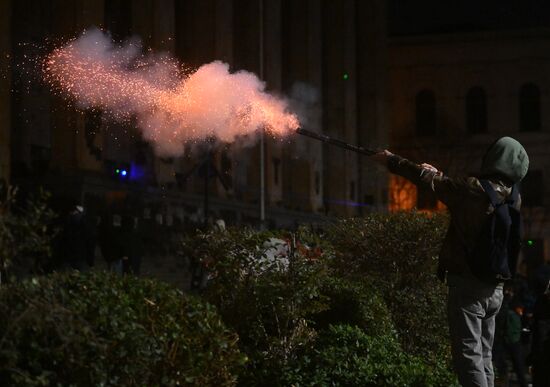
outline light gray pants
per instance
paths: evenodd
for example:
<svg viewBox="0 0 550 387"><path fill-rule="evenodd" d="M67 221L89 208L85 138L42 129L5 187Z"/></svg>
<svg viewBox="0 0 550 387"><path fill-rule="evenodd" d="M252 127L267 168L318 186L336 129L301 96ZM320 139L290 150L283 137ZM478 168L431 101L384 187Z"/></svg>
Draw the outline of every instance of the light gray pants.
<svg viewBox="0 0 550 387"><path fill-rule="evenodd" d="M502 285L496 286L487 285L475 279L470 279L449 275L448 280L449 291L448 298L448 316L453 364L460 383L464 387L494 387L494 375L492 363L492 351L495 329L495 317L501 306L503 299Z"/></svg>

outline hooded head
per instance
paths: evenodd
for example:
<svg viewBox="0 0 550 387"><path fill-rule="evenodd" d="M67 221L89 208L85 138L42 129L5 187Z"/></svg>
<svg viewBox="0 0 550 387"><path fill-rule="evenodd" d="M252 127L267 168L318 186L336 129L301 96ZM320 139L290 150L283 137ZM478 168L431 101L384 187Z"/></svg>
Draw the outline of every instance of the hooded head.
<svg viewBox="0 0 550 387"><path fill-rule="evenodd" d="M529 158L523 146L516 140L510 137L502 137L490 146L483 158L480 174L486 177L492 176L501 178L508 183L515 184L521 181L527 173L529 165Z"/></svg>

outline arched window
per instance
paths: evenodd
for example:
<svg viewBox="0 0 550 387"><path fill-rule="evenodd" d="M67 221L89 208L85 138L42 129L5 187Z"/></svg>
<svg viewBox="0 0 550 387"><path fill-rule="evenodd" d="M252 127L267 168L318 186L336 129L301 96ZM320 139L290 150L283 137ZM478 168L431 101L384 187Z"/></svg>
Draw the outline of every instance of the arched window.
<svg viewBox="0 0 550 387"><path fill-rule="evenodd" d="M436 134L436 101L434 92L426 89L419 92L416 96L415 102L416 104L416 133L420 136L428 136Z"/></svg>
<svg viewBox="0 0 550 387"><path fill-rule="evenodd" d="M543 174L541 170L530 170L521 182L520 185L521 198L522 206L527 207L539 207L544 206L544 192L545 188L544 185Z"/></svg>
<svg viewBox="0 0 550 387"><path fill-rule="evenodd" d="M104 0L104 19L107 30L111 33L114 40L121 41L126 39L132 35L132 0Z"/></svg>
<svg viewBox="0 0 550 387"><path fill-rule="evenodd" d="M487 98L484 89L480 87L473 87L466 93L466 127L469 133L475 134L478 133L483 133L487 132Z"/></svg>
<svg viewBox="0 0 550 387"><path fill-rule="evenodd" d="M520 88L519 95L519 119L520 131L537 131L541 129L540 91L540 89L535 84L529 83L524 85Z"/></svg>

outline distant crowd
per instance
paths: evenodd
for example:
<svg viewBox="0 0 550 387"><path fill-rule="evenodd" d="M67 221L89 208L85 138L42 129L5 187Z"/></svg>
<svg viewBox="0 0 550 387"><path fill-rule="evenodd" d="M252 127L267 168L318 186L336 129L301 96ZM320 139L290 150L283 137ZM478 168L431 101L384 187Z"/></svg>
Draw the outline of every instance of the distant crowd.
<svg viewBox="0 0 550 387"><path fill-rule="evenodd" d="M173 239L176 236L201 226L198 222L187 221L184 225L177 217L168 222L161 215L151 216L148 211L139 215L134 211L122 208L109 208L98 214L90 215L81 205L76 204L59 217L58 225L59 233L54 241L52 270L74 269L85 271L96 265L98 259L102 259L109 270L119 274L140 274L142 261L145 255L161 256L175 253Z"/></svg>
<svg viewBox="0 0 550 387"><path fill-rule="evenodd" d="M526 387L530 385L544 387L550 386L550 264L546 263L541 265L528 275L517 274L515 279L505 284L504 293L504 300L496 320L496 326L493 350L493 359L498 375L504 386L515 385ZM529 381L529 368L533 371Z"/></svg>

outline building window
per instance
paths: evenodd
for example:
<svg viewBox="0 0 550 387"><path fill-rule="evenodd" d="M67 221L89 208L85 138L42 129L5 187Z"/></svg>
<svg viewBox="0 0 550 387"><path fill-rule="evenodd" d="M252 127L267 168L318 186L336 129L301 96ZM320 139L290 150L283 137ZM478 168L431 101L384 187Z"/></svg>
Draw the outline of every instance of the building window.
<svg viewBox="0 0 550 387"><path fill-rule="evenodd" d="M320 194L321 188L321 177L319 172L317 170L315 173L315 194L318 195Z"/></svg>
<svg viewBox="0 0 550 387"><path fill-rule="evenodd" d="M363 204L366 205L374 205L374 196L370 194L366 194L365 196L364 194Z"/></svg>
<svg viewBox="0 0 550 387"><path fill-rule="evenodd" d="M230 175L232 172L232 162L227 150L223 150L221 154L221 158L220 162L221 172L224 174Z"/></svg>
<svg viewBox="0 0 550 387"><path fill-rule="evenodd" d="M242 0L238 2L234 1L233 14L233 32L232 36L233 40L233 64L234 68L257 72L260 67L260 60L258 52L260 46L259 33L260 24L259 23L259 2L256 0Z"/></svg>
<svg viewBox="0 0 550 387"><path fill-rule="evenodd" d="M95 140L96 136L101 130L102 121L102 117L100 112L95 110L89 110L85 112L84 119L85 139L88 150L96 159L97 161L101 160L102 153L101 148L96 145Z"/></svg>
<svg viewBox="0 0 550 387"><path fill-rule="evenodd" d="M33 172L39 175L44 175L48 171L51 158L51 148L38 145L31 145L31 161Z"/></svg>
<svg viewBox="0 0 550 387"><path fill-rule="evenodd" d="M434 92L426 89L419 92L416 96L415 102L416 104L416 133L420 136L430 136L436 134L436 101Z"/></svg>
<svg viewBox="0 0 550 387"><path fill-rule="evenodd" d="M349 196L350 200L355 200L356 198L356 192L355 181L351 181L350 184L350 189Z"/></svg>
<svg viewBox="0 0 550 387"><path fill-rule="evenodd" d="M114 40L119 41L125 40L127 38L132 34L132 0L105 0L104 5L104 13L105 27L111 34Z"/></svg>
<svg viewBox="0 0 550 387"><path fill-rule="evenodd" d="M221 176L222 183L226 189L232 188L232 179L233 165L227 149L224 149L221 154L220 162Z"/></svg>
<svg viewBox="0 0 550 387"><path fill-rule="evenodd" d="M541 129L540 91L540 89L535 84L529 83L521 86L519 93L519 117L520 131L537 131Z"/></svg>
<svg viewBox="0 0 550 387"><path fill-rule="evenodd" d="M543 178L542 171L538 170L533 170L528 172L524 179L521 181L520 186L521 197L522 201L522 205L526 207L536 207L544 205L543 200L544 191Z"/></svg>
<svg viewBox="0 0 550 387"><path fill-rule="evenodd" d="M474 134L487 132L487 98L484 89L480 87L473 87L466 93L466 125L468 132Z"/></svg>
<svg viewBox="0 0 550 387"><path fill-rule="evenodd" d="M280 181L279 173L280 163L280 159L276 158L275 158L272 159L273 169L273 177L274 185L279 185L279 179Z"/></svg>

